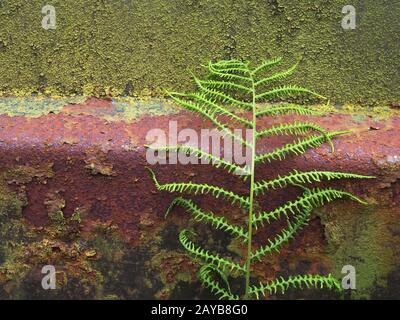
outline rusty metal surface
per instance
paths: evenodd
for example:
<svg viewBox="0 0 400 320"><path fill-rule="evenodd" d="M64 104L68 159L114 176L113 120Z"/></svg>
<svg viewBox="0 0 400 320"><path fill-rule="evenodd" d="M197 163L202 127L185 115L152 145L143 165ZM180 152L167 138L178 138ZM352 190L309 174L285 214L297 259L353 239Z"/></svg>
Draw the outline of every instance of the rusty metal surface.
<svg viewBox="0 0 400 320"><path fill-rule="evenodd" d="M0 171L5 172L16 168L21 171L30 167L35 173L29 178L24 175L5 175L7 187L17 193L25 192L26 204L23 209L23 215L27 222L37 227L46 226L52 206L59 205L66 217L71 217L78 207L85 210L85 228L89 228L93 221L110 221L118 227L127 241L134 246L139 246L165 227L164 212L174 195L157 192L145 169L145 136L150 129L157 128L168 130L168 121L173 120L178 122L178 128L191 128L196 130L213 127L209 123L185 111L175 115L145 115L135 121L108 121L103 116L114 113L112 101L91 99L84 104L67 105L58 113L32 118L17 116L0 115ZM329 114L323 117L308 117L328 130L354 129L354 134L339 137L335 141L335 153L331 154L327 145L285 162L262 166L259 170L260 177L271 177L292 169L326 169L378 176L376 180L352 183L344 182L333 184L341 185L367 199L381 198L385 203L377 206L388 208L392 215L400 214L400 118L395 117L379 120L370 117L358 118L343 114ZM221 170L204 166L160 165L157 169L160 181L166 182L192 179L196 181L216 181L239 192L246 192L246 188L237 177L228 176ZM317 245L316 253L325 251L327 236L319 219L312 221L307 232L302 233L294 245L290 246L288 252ZM268 201L267 208L277 206L297 192L289 188ZM314 256L307 255L312 264L307 271L318 271L321 257L320 253ZM203 196L199 201L204 208L216 207L215 201ZM260 146L259 151L268 149L282 143L282 138ZM272 119L266 118L259 125L272 125ZM222 202L217 204L223 212L230 209ZM259 273L269 277L271 272L263 269ZM177 214L180 220L188 218L181 213ZM285 120L301 119L301 117L289 117ZM260 233L259 240L266 234ZM57 200L62 198L62 206Z"/></svg>

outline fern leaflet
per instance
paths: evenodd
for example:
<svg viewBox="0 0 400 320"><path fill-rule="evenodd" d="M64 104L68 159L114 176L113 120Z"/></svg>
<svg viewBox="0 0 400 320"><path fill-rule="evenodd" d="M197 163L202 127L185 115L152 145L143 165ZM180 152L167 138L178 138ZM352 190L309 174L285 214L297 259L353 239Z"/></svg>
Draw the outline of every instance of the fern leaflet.
<svg viewBox="0 0 400 320"><path fill-rule="evenodd" d="M174 206L178 205L184 208L193 215L195 220L199 222L205 222L209 223L217 229L226 231L236 237L240 237L247 241L247 233L239 226L234 225L229 223L225 218L221 216L217 216L211 212L205 212L198 207L193 201L179 197L174 199L167 211L165 216L167 216L171 210Z"/></svg>
<svg viewBox="0 0 400 320"><path fill-rule="evenodd" d="M293 85L289 85L285 86L279 87L256 95L255 98L257 101L267 98L278 98L284 96L289 96L301 94L309 94L317 97L321 99L326 99L326 98L308 89Z"/></svg>
<svg viewBox="0 0 400 320"><path fill-rule="evenodd" d="M199 247L189 240L187 236L188 230L182 230L179 235L179 239L183 247L189 252L196 257L201 259L206 262L214 265L218 269L234 271L243 272L245 271L244 267L236 263L220 257L218 254L216 255L211 254L206 250Z"/></svg>
<svg viewBox="0 0 400 320"><path fill-rule="evenodd" d="M267 240L268 244L265 245L256 250L252 255L251 260L257 260L261 262L263 257L268 253L273 253L273 251L279 252L280 249L284 244L289 242L289 240L293 238L296 232L300 230L308 221L311 215L311 210L312 209L308 208L303 210L303 212L295 217L295 222L291 223L288 219L288 227L285 229L272 240L270 239Z"/></svg>
<svg viewBox="0 0 400 320"><path fill-rule="evenodd" d="M303 115L321 115L323 114L314 110L293 104L281 104L281 105L269 107L266 108L257 112L256 113L256 117L259 118L265 116L269 116L286 115L290 114Z"/></svg>
<svg viewBox="0 0 400 320"><path fill-rule="evenodd" d="M282 61L282 57L277 57L279 58L276 58L264 61L264 62L252 70L251 73L253 76L260 72L265 71L274 66L279 65Z"/></svg>
<svg viewBox="0 0 400 320"><path fill-rule="evenodd" d="M305 153L308 149L313 148L317 148L325 142L336 136L337 136L349 133L346 131L340 131L338 132L333 132L325 135L313 136L309 137L305 139L298 139L296 142L287 144L285 146L276 149L270 152L259 155L255 157L255 163L262 163L266 161L270 162L277 159L281 160L285 159L288 154L292 154L299 155Z"/></svg>
<svg viewBox="0 0 400 320"><path fill-rule="evenodd" d="M292 67L285 71L276 73L271 76L267 77L256 82L255 85L256 87L270 83L270 82L280 80L285 78L293 74L296 69L298 65L298 63L297 63L292 66Z"/></svg>
<svg viewBox="0 0 400 320"><path fill-rule="evenodd" d="M219 198L221 196L222 198L230 200L232 204L238 203L240 207L245 208L249 207L249 198L241 196L231 191L228 191L220 187L210 185L206 184L199 184L190 182L186 183L174 183L160 184L157 179L154 172L149 168L147 168L151 175L156 186L159 191L167 191L172 193L175 192L182 193L186 192L195 194L207 194L211 193L215 198Z"/></svg>
<svg viewBox="0 0 400 320"><path fill-rule="evenodd" d="M308 133L310 131L315 131L326 135L326 131L318 125L312 123L306 122L296 122L292 123L286 123L274 126L268 129L265 129L257 133L257 138L267 137L271 135L299 135Z"/></svg>
<svg viewBox="0 0 400 320"><path fill-rule="evenodd" d="M351 193L330 188L324 189L314 188L316 189L308 189L303 195L299 197L294 201L289 201L283 205L269 212L264 212L256 214L253 219L253 225L257 228L259 223L263 223L266 220L268 224L272 220L277 220L284 214L287 218L289 212L293 214L301 213L303 209L312 208L316 208L321 206L334 200L346 197L357 202L361 204L368 204Z"/></svg>
<svg viewBox="0 0 400 320"><path fill-rule="evenodd" d="M371 179L376 177L348 173L336 172L324 171L320 171L316 170L308 172L300 172L296 170L283 177L279 176L276 179L268 181L261 181L255 183L255 194L262 194L266 191L270 189L282 188L287 186L289 184L294 185L299 184L303 184L316 182L320 182L324 179L330 180L337 179L349 178L356 179Z"/></svg>
<svg viewBox="0 0 400 320"><path fill-rule="evenodd" d="M303 275L291 276L287 279L281 277L266 284L262 284L261 282L259 286L251 286L249 293L253 295L258 299L260 298L260 295L264 297L268 294L275 294L279 292L283 294L291 287L296 288L303 289L303 286L309 288L313 287L322 289L323 288L333 289L339 291L343 291L340 284L330 273L328 276L312 275Z"/></svg>
<svg viewBox="0 0 400 320"><path fill-rule="evenodd" d="M215 280L214 279L212 273L216 272L220 275L223 273L216 268L212 265L208 264L202 266L199 271L199 278L205 287L210 288L211 292L215 293L215 294L220 300L224 299L231 300L239 300L239 296L230 292L230 289L228 285L228 290L224 288L221 287L219 283Z"/></svg>
<svg viewBox="0 0 400 320"><path fill-rule="evenodd" d="M160 151L179 152L183 152L188 155L193 155L199 158L199 159L203 159L208 161L217 168L221 167L225 169L230 173L234 173L246 180L250 172L248 167L242 167L235 164L227 161L222 158L213 155L200 149L193 147L184 145L170 146L155 146L157 147L145 145L145 147L150 148L154 150Z"/></svg>

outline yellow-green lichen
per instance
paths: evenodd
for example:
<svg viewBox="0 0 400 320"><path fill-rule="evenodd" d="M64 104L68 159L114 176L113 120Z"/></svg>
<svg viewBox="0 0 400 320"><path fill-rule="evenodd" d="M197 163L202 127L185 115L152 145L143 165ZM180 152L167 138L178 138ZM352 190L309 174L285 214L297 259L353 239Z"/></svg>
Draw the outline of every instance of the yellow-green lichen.
<svg viewBox="0 0 400 320"><path fill-rule="evenodd" d="M399 34L393 21L397 20L400 10L400 3L395 1L356 0L352 3L357 11L357 29L345 31L341 26L342 8L349 3L345 0L303 2L288 0L260 1L256 0L196 0L163 1L159 0L93 1L79 0L71 2L58 0L46 2L56 8L57 22L55 30L44 30L41 25L43 16L40 10L44 3L38 0L30 1L16 0L2 2L0 9L1 26L0 31L0 91L10 93L18 91L26 93L41 92L48 94L83 94L99 96L114 95L142 95L145 89L153 94L161 93L163 88L178 89L189 88L191 81L186 69L201 73L199 65L211 59L230 58L242 58L257 62L262 59L278 55L289 57L290 62L302 57L298 72L293 78L293 82L310 87L335 101L373 104L399 101Z"/></svg>
<svg viewBox="0 0 400 320"><path fill-rule="evenodd" d="M64 98L55 96L50 98L41 96L39 97L17 97L2 97L0 100L0 114L3 114L11 116L23 116L36 118L50 113L59 113L66 104L71 103L81 103L85 101L85 97L74 97Z"/></svg>
<svg viewBox="0 0 400 320"><path fill-rule="evenodd" d="M346 275L341 273L343 267L347 265L354 266L356 273L356 290L350 290L349 292L352 299L370 299L378 286L383 288L387 287L387 275L396 268L398 261L398 251L399 243L396 243L396 238L390 234L390 226L396 223L396 215L393 209L387 208L380 206L378 211L376 206L372 204L363 207L357 206L352 207L348 205L338 203L336 207L331 207L318 210L318 214L324 227L327 240L327 250L333 264L334 274L340 279Z"/></svg>

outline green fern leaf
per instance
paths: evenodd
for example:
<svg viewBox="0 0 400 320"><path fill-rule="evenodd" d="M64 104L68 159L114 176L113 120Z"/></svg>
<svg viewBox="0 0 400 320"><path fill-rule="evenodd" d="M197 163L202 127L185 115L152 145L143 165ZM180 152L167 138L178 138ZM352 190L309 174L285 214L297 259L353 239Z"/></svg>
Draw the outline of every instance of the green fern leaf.
<svg viewBox="0 0 400 320"><path fill-rule="evenodd" d="M234 82L220 80L222 81L210 80L201 80L197 80L203 85L201 86L207 87L213 89L221 89L225 90L229 89L233 90L236 89L244 91L242 92L252 93L252 89L243 85L238 84Z"/></svg>
<svg viewBox="0 0 400 320"><path fill-rule="evenodd" d="M224 67L239 67L245 65L245 64L242 60L236 59L231 59L229 60L218 60L217 62L211 63L215 66Z"/></svg>
<svg viewBox="0 0 400 320"><path fill-rule="evenodd" d="M249 72L248 67L248 63L246 62L231 60L233 61L218 62L214 63L210 62L207 66L203 66L209 69L211 64L212 69L214 70L225 73L247 75Z"/></svg>
<svg viewBox="0 0 400 320"><path fill-rule="evenodd" d="M218 254L214 255L209 253L210 252L195 245L187 236L188 230L185 229L180 232L179 237L180 242L185 249L194 256L203 260L204 262L213 264L217 268L221 270L227 270L239 272L243 272L245 271L244 267L236 263L220 257Z"/></svg>
<svg viewBox="0 0 400 320"><path fill-rule="evenodd" d="M286 123L274 126L268 129L263 130L257 133L257 138L267 137L271 135L300 135L308 133L310 131L315 131L326 135L328 133L321 127L313 123L305 122L296 122L292 123Z"/></svg>
<svg viewBox="0 0 400 320"><path fill-rule="evenodd" d="M156 186L159 191L166 191L172 193L176 192L181 193L188 192L196 195L199 194L209 194L216 198L222 197L223 198L231 201L232 204L238 203L241 208L248 208L249 204L249 200L248 197L241 196L231 191L228 191L220 187L210 185L206 184L199 184L190 182L186 183L174 183L160 184L155 175L154 171L147 167L147 171L148 170Z"/></svg>
<svg viewBox="0 0 400 320"><path fill-rule="evenodd" d="M304 107L293 104L281 104L281 105L269 107L263 110L256 112L256 117L259 118L265 116L288 115L286 114L307 115L313 115L320 116L324 114L322 112L318 112Z"/></svg>
<svg viewBox="0 0 400 320"><path fill-rule="evenodd" d="M270 90L259 94L255 96L255 100L259 101L266 98L280 98L280 97L296 95L301 94L309 94L317 97L321 99L326 99L326 98L308 89L301 87L293 85L286 85L288 86L284 86L276 88Z"/></svg>
<svg viewBox="0 0 400 320"><path fill-rule="evenodd" d="M264 61L264 62L252 70L251 74L254 76L255 75L260 72L266 71L267 70L274 66L278 65L281 63L282 59L283 58L280 57L276 58Z"/></svg>
<svg viewBox="0 0 400 320"><path fill-rule="evenodd" d="M198 274L199 279L205 287L210 288L211 292L213 292L220 300L224 299L231 300L239 300L239 296L231 293L230 291L229 284L226 279L223 278L223 273L212 265L208 264L201 267L199 271L199 276ZM217 272L223 280L227 285L228 290L221 287L219 283L215 281L212 274L213 272Z"/></svg>
<svg viewBox="0 0 400 320"><path fill-rule="evenodd" d="M307 288L326 288L339 291L343 291L339 282L339 281L330 274L328 276L314 275L303 275L291 276L287 279L281 277L266 284L262 284L261 282L259 286L251 286L250 293L258 299L262 296L264 297L268 294L275 294L279 292L283 294L291 287L296 288L303 289L304 285Z"/></svg>
<svg viewBox="0 0 400 320"><path fill-rule="evenodd" d="M285 146L276 149L270 152L259 155L256 156L255 161L257 163L262 163L266 161L270 162L277 159L281 160L285 159L287 155L292 154L299 155L305 153L308 149L313 148L317 148L325 142L336 136L342 135L348 133L348 131L341 131L337 132L333 132L325 135L315 136L311 136L305 139L298 139L296 142L287 144Z"/></svg>
<svg viewBox="0 0 400 320"><path fill-rule="evenodd" d="M225 135L233 138L250 149L252 153L250 166L241 167L190 146L174 146L156 147L156 150L179 151L211 161L213 166L222 167L230 173L248 173L251 181L249 193L245 196L209 184L183 183L175 183L159 184L153 171L149 170L157 189L172 192L208 194L226 199L238 204L248 212L247 230L231 223L224 217L203 210L191 200L179 197L172 202L167 211L167 216L175 205L181 206L198 222L205 223L245 240L247 247L244 265L221 257L199 247L189 240L187 230L183 230L179 235L179 239L184 248L192 255L206 263L199 271L199 280L221 299L240 299L231 292L227 275L234 271L242 274L245 279L244 298L265 296L279 291L283 293L290 287L325 287L341 290L338 281L331 276L309 275L299 275L286 279L280 278L259 286L250 286L251 266L256 260L260 260L266 255L280 250L309 221L313 209L338 199L347 198L365 205L363 200L348 192L332 189L307 189L304 184L319 182L323 179L362 178L374 178L348 173L321 171L302 172L295 170L285 176L266 181L255 182L255 169L257 164L285 159L288 155L300 155L312 148L317 148L326 142L330 143L333 151L332 138L349 132L343 131L329 133L319 125L305 121L279 124L255 133L250 141L246 141L219 118L225 117L255 131L257 127L257 119L264 116L290 115L320 115L324 113L294 104L281 104L259 109L257 103L270 99L277 99L299 94L305 94L324 99L324 97L308 89L294 85L278 86L266 89L266 85L286 78L295 71L297 64L286 70L263 76L259 74L279 64L282 58L268 60L253 68L249 67L249 62L236 59L211 62L206 67L209 72L207 80L194 79L198 88L197 92L190 94L171 93L171 98L187 110L192 111L209 120ZM295 200L289 201L269 212L255 212L256 196L270 189L283 188L290 184L301 188L306 191ZM252 242L253 231L265 222L280 219L282 215L286 217L288 226L267 240L266 244L253 251ZM264 154L256 154L257 138L263 138L272 135L308 135ZM231 107L251 111L251 121L232 111ZM312 131L320 134L308 136ZM248 176L240 176L245 180Z"/></svg>
<svg viewBox="0 0 400 320"><path fill-rule="evenodd" d="M298 65L298 63L295 64L287 70L273 74L273 75L260 80L255 83L255 87L258 87L262 85L268 84L273 81L281 80L293 74L295 71Z"/></svg>
<svg viewBox="0 0 400 320"><path fill-rule="evenodd" d="M193 155L199 158L199 159L203 159L209 161L211 165L217 168L221 167L226 170L230 173L234 173L246 181L250 172L249 167L242 167L233 163L227 161L222 158L217 157L202 150L194 147L184 145L170 146L164 146L156 147L145 145L146 148L150 148L157 151L179 152L183 152L187 155Z"/></svg>
<svg viewBox="0 0 400 320"><path fill-rule="evenodd" d="M225 135L227 135L238 141L242 144L246 146L250 147L249 143L239 136L233 133L229 128L219 121L215 114L206 109L198 104L181 99L175 96L178 93L169 93L170 97L177 103L181 106L189 110L197 113L208 119Z"/></svg>
<svg viewBox="0 0 400 320"><path fill-rule="evenodd" d="M270 239L267 240L268 244L265 245L256 250L251 256L252 261L257 260L261 262L263 257L267 254L271 254L274 250L279 253L280 248L285 244L289 242L294 236L303 226L307 224L311 216L311 209L304 209L302 213L294 217L295 221L296 222L292 223L288 220L288 227L285 229L272 240Z"/></svg>
<svg viewBox="0 0 400 320"><path fill-rule="evenodd" d="M256 195L262 194L266 191L270 189L283 188L289 184L294 185L299 184L303 184L316 182L320 182L324 179L329 181L335 179L342 179L346 178L351 179L372 179L376 177L348 173L336 172L324 171L320 171L316 170L308 172L300 172L295 170L284 177L279 176L276 179L268 181L263 180L255 183L255 191Z"/></svg>
<svg viewBox="0 0 400 320"><path fill-rule="evenodd" d="M227 232L233 235L233 236L242 238L247 241L247 233L239 226L231 224L225 218L221 216L217 216L211 212L205 212L198 207L192 200L181 198L183 197L179 197L174 199L166 213L166 217L174 206L178 205L186 209L187 212L191 213L198 222L204 222L209 223L218 230L222 230Z"/></svg>
<svg viewBox="0 0 400 320"><path fill-rule="evenodd" d="M213 64L210 62L208 66L210 73L223 79L234 80L241 82L248 83L252 84L252 78L251 78L247 76L240 75L233 73L224 72L217 70L219 69L214 68Z"/></svg>
<svg viewBox="0 0 400 320"><path fill-rule="evenodd" d="M212 108L212 110L216 112L220 115L228 116L230 118L244 125L249 128L252 128L252 122L233 113L223 107L218 105L215 101L211 101L206 95L202 94L191 94L190 97L199 103L200 103L208 107Z"/></svg>
<svg viewBox="0 0 400 320"><path fill-rule="evenodd" d="M303 195L299 197L294 201L289 201L283 205L269 212L264 212L256 214L253 218L253 224L257 229L260 222L262 225L265 220L268 224L272 220L277 220L284 214L288 219L288 214L289 212L295 215L297 213L302 213L304 209L314 208L322 206L326 203L328 203L341 198L348 198L352 200L360 203L366 205L367 203L354 195L350 193L343 191L330 188L322 189L317 188L313 189L308 189Z"/></svg>
<svg viewBox="0 0 400 320"><path fill-rule="evenodd" d="M194 78L194 79L197 85L202 92L215 99L224 103L232 105L237 107L241 107L247 110L251 110L252 109L252 105L251 103L240 100L237 99L227 93L222 92L214 89L209 88L206 86L202 85L200 81L195 77Z"/></svg>

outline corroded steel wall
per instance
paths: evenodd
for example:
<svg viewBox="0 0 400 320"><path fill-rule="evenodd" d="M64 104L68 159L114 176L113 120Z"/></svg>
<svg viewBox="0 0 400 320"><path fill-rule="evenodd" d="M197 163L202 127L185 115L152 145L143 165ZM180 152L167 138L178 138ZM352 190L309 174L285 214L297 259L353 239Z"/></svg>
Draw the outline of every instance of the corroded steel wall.
<svg viewBox="0 0 400 320"><path fill-rule="evenodd" d="M212 128L211 124L186 112L171 112L169 105L158 103L147 109L143 103L139 113L127 120L116 101L90 99L84 103L60 104L52 111L43 114L20 108L22 115L0 114L0 247L0 298L182 298L209 297L196 280L197 266L181 248L177 239L179 230L192 224L184 210L175 209L166 220L163 215L174 195L156 191L145 169L145 136L150 129L157 128L168 130L169 120L177 121L179 128ZM336 113L312 118L322 126L331 130L353 128L354 134L336 138L334 155L327 145L298 157L291 157L286 161L263 166L259 171L260 177L271 177L294 168L307 170L316 168L375 175L377 179L365 181L345 181L328 183L354 192L370 203L365 206L348 201L339 201L314 211L312 222L301 231L296 239L278 255L273 255L253 269L260 279L269 280L272 276L299 273L331 273L340 278L343 265L353 265L358 272L357 290L347 294L354 298L398 297L400 214L400 119L399 115ZM216 183L239 192L246 192L248 186L236 177L228 176L221 170L202 165L158 165L156 169L161 182L187 180ZM225 251L234 256L241 252L240 244L220 232L210 233L208 227L200 227L204 238L213 239L204 244L218 251ZM244 222L245 216L241 210L207 196L198 198L199 204L206 209L218 210L237 223ZM59 290L44 291L40 285L42 265L51 264L56 265ZM297 195L293 187L261 199L270 209ZM338 297L327 293L303 291L301 297ZM260 243L274 230L258 232L255 240ZM283 142L276 140L270 145L260 145L260 151ZM265 118L262 125L271 125L273 119ZM285 297L296 298L295 292Z"/></svg>

